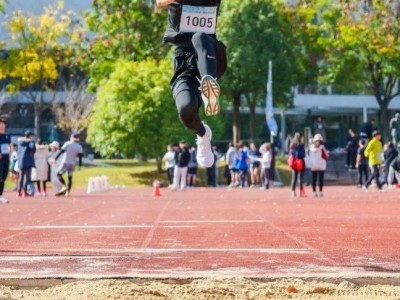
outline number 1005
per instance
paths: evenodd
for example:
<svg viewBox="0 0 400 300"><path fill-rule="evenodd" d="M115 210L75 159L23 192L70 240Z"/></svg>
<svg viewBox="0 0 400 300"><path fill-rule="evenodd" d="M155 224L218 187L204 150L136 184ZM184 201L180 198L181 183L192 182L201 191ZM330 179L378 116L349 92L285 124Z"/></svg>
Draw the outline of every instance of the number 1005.
<svg viewBox="0 0 400 300"><path fill-rule="evenodd" d="M212 17L208 18L203 17L199 18L200 17L195 17L187 16L187 25L190 26L199 27L197 26L211 28L213 27L213 19Z"/></svg>

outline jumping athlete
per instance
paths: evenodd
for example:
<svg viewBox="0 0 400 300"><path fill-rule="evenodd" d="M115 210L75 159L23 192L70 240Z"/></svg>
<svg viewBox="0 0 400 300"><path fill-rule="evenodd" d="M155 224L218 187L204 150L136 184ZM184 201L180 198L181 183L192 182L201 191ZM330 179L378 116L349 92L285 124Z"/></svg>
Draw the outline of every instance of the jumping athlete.
<svg viewBox="0 0 400 300"><path fill-rule="evenodd" d="M226 68L225 45L216 39L217 16L221 0L157 0L157 5L161 7L168 7L168 26L164 38L164 42L175 46L174 75L171 81L171 87L181 122L197 135L197 161L199 165L206 168L212 166L214 162L214 157L211 146L212 133L210 128L201 121L198 112L202 102L204 103L206 116L217 115L220 111L219 99L220 89L217 79L222 76Z"/></svg>
<svg viewBox="0 0 400 300"><path fill-rule="evenodd" d="M63 146L58 154L54 160L55 162L62 154L63 156L60 168L58 172L57 176L59 180L63 185L60 191L55 196L60 196L64 195L68 197L70 193L72 186L72 178L76 163L77 158L79 158L79 169L82 165L83 150L82 147L79 143L79 135L75 132L71 137L70 141L66 142ZM68 176L68 187L63 177L63 176L66 172Z"/></svg>

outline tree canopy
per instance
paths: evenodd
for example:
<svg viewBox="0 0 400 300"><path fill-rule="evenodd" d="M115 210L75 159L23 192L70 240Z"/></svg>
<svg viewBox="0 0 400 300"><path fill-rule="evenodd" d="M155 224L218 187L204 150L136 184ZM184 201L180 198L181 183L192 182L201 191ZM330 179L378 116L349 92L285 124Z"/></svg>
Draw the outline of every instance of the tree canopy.
<svg viewBox="0 0 400 300"><path fill-rule="evenodd" d="M94 0L91 8L87 13L86 20L89 30L95 33L90 50L92 61L90 72L90 83L92 89L96 89L102 79L107 78L114 70L115 62L120 59L139 61L148 58L160 59L165 56L166 50L162 44L162 36L165 28L166 14L162 13L156 11L152 1L140 0L133 1L129 0L110 1L108 0Z"/></svg>
<svg viewBox="0 0 400 300"><path fill-rule="evenodd" d="M380 117L386 133L388 133L388 107L393 98L399 95L398 91L394 89L399 80L400 72L400 3L396 1L363 1L351 0L338 2L322 0L299 0L292 13L293 21L306 39L308 51L321 54L319 65L319 82L327 84L336 84L342 89L346 90L356 87L354 91L359 92L363 88L368 93L372 93L380 107Z"/></svg>

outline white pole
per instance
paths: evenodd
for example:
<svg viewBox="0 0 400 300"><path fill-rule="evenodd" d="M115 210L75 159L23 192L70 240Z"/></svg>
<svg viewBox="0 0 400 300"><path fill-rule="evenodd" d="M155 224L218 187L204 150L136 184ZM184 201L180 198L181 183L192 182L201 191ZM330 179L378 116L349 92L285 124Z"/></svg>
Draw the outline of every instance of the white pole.
<svg viewBox="0 0 400 300"><path fill-rule="evenodd" d="M363 108L363 121L364 123L368 122L368 109L365 105Z"/></svg>

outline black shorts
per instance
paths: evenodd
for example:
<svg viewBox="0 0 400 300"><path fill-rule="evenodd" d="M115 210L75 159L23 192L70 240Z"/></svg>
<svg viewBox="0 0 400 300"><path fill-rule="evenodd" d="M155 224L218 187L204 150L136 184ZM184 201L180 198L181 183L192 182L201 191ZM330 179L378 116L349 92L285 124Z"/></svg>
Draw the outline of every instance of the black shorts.
<svg viewBox="0 0 400 300"><path fill-rule="evenodd" d="M197 172L198 168L196 167L190 167L192 168L188 168L188 174L191 175L197 175Z"/></svg>
<svg viewBox="0 0 400 300"><path fill-rule="evenodd" d="M171 89L173 89L178 80L182 78L186 78L191 77L196 78L200 78L200 74L197 65L197 61L195 49L192 46L187 48L176 48L175 52L174 67L174 74L171 80ZM216 45L217 71L217 78L221 78L225 72L227 68L227 63L226 48L225 44L217 40ZM196 87L197 88L201 85L197 80Z"/></svg>

